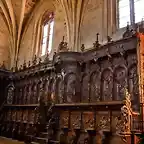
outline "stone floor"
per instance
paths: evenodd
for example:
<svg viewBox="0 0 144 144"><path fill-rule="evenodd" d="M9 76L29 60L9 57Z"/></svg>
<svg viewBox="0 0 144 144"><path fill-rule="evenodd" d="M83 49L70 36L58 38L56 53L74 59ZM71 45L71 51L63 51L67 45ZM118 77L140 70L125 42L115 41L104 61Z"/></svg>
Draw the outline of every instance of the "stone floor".
<svg viewBox="0 0 144 144"><path fill-rule="evenodd" d="M8 139L6 138L0 137L0 144L25 144L23 142L19 142L15 140Z"/></svg>

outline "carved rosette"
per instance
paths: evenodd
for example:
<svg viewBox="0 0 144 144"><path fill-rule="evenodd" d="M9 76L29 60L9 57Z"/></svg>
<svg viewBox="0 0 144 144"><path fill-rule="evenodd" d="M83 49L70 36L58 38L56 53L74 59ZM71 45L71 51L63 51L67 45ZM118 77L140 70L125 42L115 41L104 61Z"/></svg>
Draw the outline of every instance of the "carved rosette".
<svg viewBox="0 0 144 144"><path fill-rule="evenodd" d="M85 130L94 130L95 126L95 122L94 113L92 112L84 112L82 116L83 125Z"/></svg>
<svg viewBox="0 0 144 144"><path fill-rule="evenodd" d="M61 128L68 128L69 126L69 112L66 111L66 112L61 113L60 118L60 124Z"/></svg>
<svg viewBox="0 0 144 144"><path fill-rule="evenodd" d="M80 129L81 125L81 113L79 112L72 112L71 115L71 121L70 126L71 124L71 129Z"/></svg>

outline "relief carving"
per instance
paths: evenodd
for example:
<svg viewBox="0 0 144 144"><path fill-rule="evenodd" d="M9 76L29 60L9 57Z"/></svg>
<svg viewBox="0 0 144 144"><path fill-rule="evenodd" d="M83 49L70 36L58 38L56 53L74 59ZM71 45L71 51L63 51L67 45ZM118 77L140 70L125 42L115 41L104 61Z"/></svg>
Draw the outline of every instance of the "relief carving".
<svg viewBox="0 0 144 144"><path fill-rule="evenodd" d="M123 100L125 95L125 89L127 86L127 81L126 77L127 77L125 68L123 67L118 67L114 72L114 100Z"/></svg>
<svg viewBox="0 0 144 144"><path fill-rule="evenodd" d="M68 128L69 126L69 112L63 112L60 116L60 124L61 128Z"/></svg>
<svg viewBox="0 0 144 144"><path fill-rule="evenodd" d="M103 130L110 130L110 117L109 112L98 112L96 116L96 124L98 129Z"/></svg>
<svg viewBox="0 0 144 144"><path fill-rule="evenodd" d="M76 78L75 74L70 74L67 79L66 87L66 91L67 101L69 103L76 102Z"/></svg>
<svg viewBox="0 0 144 144"><path fill-rule="evenodd" d="M95 74L94 72L91 76L90 81L91 81L90 84L91 82L90 91L90 98L91 102L100 101L100 78L99 74L101 73L97 72Z"/></svg>
<svg viewBox="0 0 144 144"><path fill-rule="evenodd" d="M23 97L24 95L23 100L23 104L26 104L27 102L27 94L28 96L27 91L27 85L25 85L24 88L24 92Z"/></svg>
<svg viewBox="0 0 144 144"><path fill-rule="evenodd" d="M7 101L7 104L12 104L13 103L14 93L14 88L15 90L13 83L11 83L8 87Z"/></svg>
<svg viewBox="0 0 144 144"><path fill-rule="evenodd" d="M48 97L49 87L49 80L47 78L44 84L44 99L46 103L48 101Z"/></svg>
<svg viewBox="0 0 144 144"><path fill-rule="evenodd" d="M7 121L11 121L12 117L12 111L10 109L7 113L7 118L6 116Z"/></svg>
<svg viewBox="0 0 144 144"><path fill-rule="evenodd" d="M134 111L139 111L139 102L140 104L139 95L139 85L137 73L137 68L135 64L134 66L132 66L129 70L129 91L131 95L132 107Z"/></svg>
<svg viewBox="0 0 144 144"><path fill-rule="evenodd" d="M14 109L12 112L12 121L16 121L16 117L17 113Z"/></svg>
<svg viewBox="0 0 144 144"><path fill-rule="evenodd" d="M59 103L63 103L64 97L64 84L62 80L59 80L57 86L57 94Z"/></svg>
<svg viewBox="0 0 144 144"><path fill-rule="evenodd" d="M33 101L30 99L34 97L31 97L32 91L32 83L29 83L28 87L27 88L27 104L29 104L33 102Z"/></svg>
<svg viewBox="0 0 144 144"><path fill-rule="evenodd" d="M33 86L33 90L32 103L36 104L37 103L38 103L37 88L37 84L35 82Z"/></svg>
<svg viewBox="0 0 144 144"><path fill-rule="evenodd" d="M81 125L81 113L79 112L72 112L71 115L71 129L80 129Z"/></svg>
<svg viewBox="0 0 144 144"><path fill-rule="evenodd" d="M94 113L92 112L84 112L82 117L83 125L85 130L94 130L95 126L95 122Z"/></svg>
<svg viewBox="0 0 144 144"><path fill-rule="evenodd" d="M89 76L85 75L82 80L82 85L81 89L82 93L81 94L81 98L82 102L88 102L89 100L89 82L88 77Z"/></svg>
<svg viewBox="0 0 144 144"><path fill-rule="evenodd" d="M102 88L101 94L102 92L102 100L107 101L112 100L112 96L113 82L113 76L112 72L108 69L106 71L105 69L102 75L102 87L101 90Z"/></svg>

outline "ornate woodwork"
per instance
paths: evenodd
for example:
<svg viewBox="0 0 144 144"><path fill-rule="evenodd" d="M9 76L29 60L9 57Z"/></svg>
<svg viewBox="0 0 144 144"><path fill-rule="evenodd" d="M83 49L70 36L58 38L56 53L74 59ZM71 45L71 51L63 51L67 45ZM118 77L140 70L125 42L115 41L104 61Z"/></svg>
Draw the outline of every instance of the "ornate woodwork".
<svg viewBox="0 0 144 144"><path fill-rule="evenodd" d="M108 43L104 45L100 45L97 39L92 50L84 51L84 44L81 52L73 52L67 51L66 44L64 41L60 44L60 53L55 54L52 61L50 61L47 55L44 62L38 62L36 55L32 62L27 66L25 61L21 69L16 68L15 73L7 72L8 80L5 87L6 93L5 99L6 97L6 103L3 108L4 108L3 114L4 118L1 120L0 131L5 136L17 139L25 139L29 141L34 141L36 137L40 137L46 129L48 135L44 138L51 142L53 138L56 141L62 141L64 140L71 144L89 143L91 144L102 139L100 131L107 132L113 132L122 136L129 135L132 129L132 125L131 123L133 119L140 120L140 118L133 113L139 113L140 98L138 70L137 39L135 35L130 35L128 30L124 35L124 38L115 42L108 40Z"/></svg>

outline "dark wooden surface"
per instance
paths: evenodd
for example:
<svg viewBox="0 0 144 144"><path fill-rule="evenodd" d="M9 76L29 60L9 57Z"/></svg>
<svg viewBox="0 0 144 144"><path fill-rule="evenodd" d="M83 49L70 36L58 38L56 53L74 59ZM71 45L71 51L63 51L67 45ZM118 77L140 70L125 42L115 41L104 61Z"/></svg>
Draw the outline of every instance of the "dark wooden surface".
<svg viewBox="0 0 144 144"><path fill-rule="evenodd" d="M37 140L41 137L46 141L47 139L58 141L62 139L67 139L71 142L66 142L69 143L83 141L92 139L93 141L97 131L101 130L111 132L116 119L119 119L121 108L124 104L125 94L125 89L128 89L131 96L133 111L139 112L140 102L138 76L138 67L137 46L138 40L135 36L128 32L124 34L124 38L115 42L109 42L105 45L100 45L96 44L92 50L77 52L66 51L55 54L52 61L49 61L48 54L43 63L35 57L32 62L27 66L25 62L20 68L21 69L15 68L16 72L10 72L2 71L2 78L0 87L3 94L0 96L1 102L6 100L3 110L0 114L2 118L0 128L1 135L15 139L31 141L33 140ZM44 136L43 132L48 133ZM1 77L1 71L0 73L0 79Z"/></svg>

